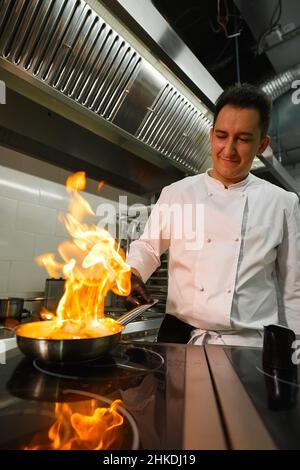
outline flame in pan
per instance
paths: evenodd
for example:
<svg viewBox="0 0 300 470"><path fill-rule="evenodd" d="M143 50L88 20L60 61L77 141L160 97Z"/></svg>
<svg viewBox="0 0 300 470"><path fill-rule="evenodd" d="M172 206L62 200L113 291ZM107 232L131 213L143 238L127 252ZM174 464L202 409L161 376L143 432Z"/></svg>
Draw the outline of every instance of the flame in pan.
<svg viewBox="0 0 300 470"><path fill-rule="evenodd" d="M125 296L130 293L130 267L125 261L125 255L107 230L86 222L86 218L93 218L95 214L90 205L79 192L85 189L86 181L85 172L79 172L69 177L66 184L67 190L70 194L69 212L63 217L63 222L71 237L59 245L58 250L63 261L57 261L53 253L42 254L37 260L38 264L45 266L50 276L55 277L62 276L66 278L64 293L60 301L56 312L44 312L44 319L53 321L48 324L55 322L56 327L51 329L47 338L60 338L58 339L85 337L85 330L104 326L114 332L113 322L108 322L104 318L104 303L106 295L110 290L118 295ZM40 332L34 333L34 327L29 328L25 326L20 329L19 334L28 335L40 337Z"/></svg>

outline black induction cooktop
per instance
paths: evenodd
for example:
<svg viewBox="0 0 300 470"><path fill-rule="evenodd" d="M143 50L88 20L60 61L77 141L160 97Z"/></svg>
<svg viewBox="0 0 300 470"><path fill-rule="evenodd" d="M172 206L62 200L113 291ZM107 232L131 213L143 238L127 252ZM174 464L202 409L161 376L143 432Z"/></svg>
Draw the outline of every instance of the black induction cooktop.
<svg viewBox="0 0 300 470"><path fill-rule="evenodd" d="M27 358L16 349L8 351L5 364L0 364L0 449L49 448L49 431L54 426L64 426L57 423L57 413L81 413L83 408L90 417L93 409L108 407L117 400L117 409L123 420L121 436L106 449L182 449L184 428L183 422L185 395L185 368L194 366L186 362L186 345L161 345L153 343L121 342L109 356L77 365L71 365L44 363Z"/></svg>

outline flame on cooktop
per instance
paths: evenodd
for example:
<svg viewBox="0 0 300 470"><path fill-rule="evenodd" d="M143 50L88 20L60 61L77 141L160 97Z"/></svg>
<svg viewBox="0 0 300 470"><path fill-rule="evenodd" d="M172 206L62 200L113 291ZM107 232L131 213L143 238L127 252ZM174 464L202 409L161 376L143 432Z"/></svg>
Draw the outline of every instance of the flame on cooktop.
<svg viewBox="0 0 300 470"><path fill-rule="evenodd" d="M112 448L117 448L121 445L122 435L122 427L124 420L122 414L118 411L118 407L122 404L121 400L116 400L108 407L99 407L96 399L92 400L68 403L55 403L54 410L56 419L54 423L48 431L38 433L34 436L29 444L22 449L27 450L108 450Z"/></svg>

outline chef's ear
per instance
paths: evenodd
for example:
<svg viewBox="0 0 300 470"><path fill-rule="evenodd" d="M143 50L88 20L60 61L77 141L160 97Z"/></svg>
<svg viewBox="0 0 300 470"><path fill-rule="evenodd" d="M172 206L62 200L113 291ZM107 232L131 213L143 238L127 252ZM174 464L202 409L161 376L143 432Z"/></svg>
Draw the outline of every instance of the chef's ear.
<svg viewBox="0 0 300 470"><path fill-rule="evenodd" d="M267 134L262 140L259 147L257 154L262 154L265 150L269 144L270 142L270 138Z"/></svg>

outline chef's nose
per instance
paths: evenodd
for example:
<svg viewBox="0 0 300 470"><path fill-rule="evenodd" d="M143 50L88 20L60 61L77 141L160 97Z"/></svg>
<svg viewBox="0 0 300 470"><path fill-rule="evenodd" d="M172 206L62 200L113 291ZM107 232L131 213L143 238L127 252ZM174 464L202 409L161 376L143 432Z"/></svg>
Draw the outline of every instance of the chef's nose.
<svg viewBox="0 0 300 470"><path fill-rule="evenodd" d="M234 156L236 153L236 144L234 139L227 139L225 143L224 149L223 150L224 156L229 158L230 157Z"/></svg>

